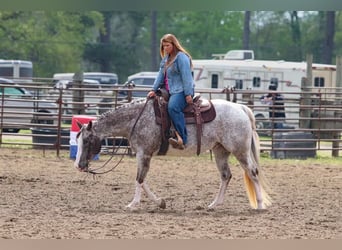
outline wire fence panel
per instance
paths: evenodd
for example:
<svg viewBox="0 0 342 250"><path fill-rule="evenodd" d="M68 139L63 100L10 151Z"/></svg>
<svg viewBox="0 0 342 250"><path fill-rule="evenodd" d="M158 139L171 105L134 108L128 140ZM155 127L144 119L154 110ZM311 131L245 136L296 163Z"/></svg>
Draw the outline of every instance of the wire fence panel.
<svg viewBox="0 0 342 250"><path fill-rule="evenodd" d="M0 146L11 145L18 145L42 149L55 149L58 155L60 149L68 149L70 145L70 132L72 117L76 115L87 115L96 117L110 110L115 109L135 98L135 93L140 93L146 94L150 88L136 88L132 86L115 85L110 88L102 88L88 84L84 85L80 83L72 86L61 86L57 87L52 84L52 79L41 79L23 84L0 83L0 90ZM342 103L341 90L337 88L320 88L308 89L304 92L276 92L284 97L283 109L284 117L277 117L272 115L277 107L276 102L263 103L260 97L265 94L259 91L227 89L196 89L196 93L200 94L203 98L214 99L218 98L243 104L249 106L254 112L257 131L260 137L261 152L269 152L273 158L286 158L293 157L301 158L314 157L317 151L331 151L332 156L337 156L341 147L342 115ZM108 138L103 143L102 153L109 153L114 152L113 147L129 147L128 141L124 138ZM276 124L282 124L278 128Z"/></svg>

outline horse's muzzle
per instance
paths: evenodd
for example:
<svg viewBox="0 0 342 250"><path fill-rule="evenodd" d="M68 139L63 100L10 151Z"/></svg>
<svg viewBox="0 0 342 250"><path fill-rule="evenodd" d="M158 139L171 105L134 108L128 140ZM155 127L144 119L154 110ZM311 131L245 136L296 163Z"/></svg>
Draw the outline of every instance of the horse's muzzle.
<svg viewBox="0 0 342 250"><path fill-rule="evenodd" d="M85 168L80 167L76 168L81 172L88 172L88 167L83 167Z"/></svg>
<svg viewBox="0 0 342 250"><path fill-rule="evenodd" d="M84 163L78 162L80 163L75 163L74 165L78 170L82 172L86 172L88 171L89 163L89 162Z"/></svg>

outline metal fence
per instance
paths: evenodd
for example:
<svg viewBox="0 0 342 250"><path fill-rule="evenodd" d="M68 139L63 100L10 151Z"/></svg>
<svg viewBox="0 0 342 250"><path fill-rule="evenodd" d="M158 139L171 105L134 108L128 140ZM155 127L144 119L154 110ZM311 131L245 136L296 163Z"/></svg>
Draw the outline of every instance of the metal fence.
<svg viewBox="0 0 342 250"><path fill-rule="evenodd" d="M79 115L95 117L109 110L129 102L134 98L131 91L147 93L147 89L138 89L131 86L112 85L114 86L83 85L82 82L77 82L70 86L54 86L51 79L36 79L32 82L23 84L0 83L0 92L1 96L0 105L0 146L20 146L44 149L55 149L58 156L61 149L70 149L70 134L73 117ZM227 89L195 89L203 97L212 99L219 98L247 105L255 112L257 131L260 136L261 151L268 152L275 158L290 158L294 157L301 158L314 157L318 151L330 151L332 156L338 156L340 148L342 125L341 121L342 115L342 90L337 88L328 88L312 89L308 88L304 91L296 92L277 92L284 95L285 119L269 117L269 113L275 105L262 103L259 98L265 94L259 91ZM121 138L108 138L103 144L103 153L112 152L112 148L122 146ZM284 126L280 129L274 129L274 123L281 122ZM129 147L126 140L124 147Z"/></svg>

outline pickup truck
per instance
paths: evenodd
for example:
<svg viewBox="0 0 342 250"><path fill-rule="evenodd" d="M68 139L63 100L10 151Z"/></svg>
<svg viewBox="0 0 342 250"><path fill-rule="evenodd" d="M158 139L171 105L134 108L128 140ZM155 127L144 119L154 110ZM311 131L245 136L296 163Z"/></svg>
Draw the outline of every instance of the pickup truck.
<svg viewBox="0 0 342 250"><path fill-rule="evenodd" d="M56 120L58 110L57 109L58 107L56 103L42 99L38 99L32 92L11 80L6 78L0 78L0 128L5 132L12 132L16 133L20 131L20 129L30 129L34 123L43 124L54 124Z"/></svg>

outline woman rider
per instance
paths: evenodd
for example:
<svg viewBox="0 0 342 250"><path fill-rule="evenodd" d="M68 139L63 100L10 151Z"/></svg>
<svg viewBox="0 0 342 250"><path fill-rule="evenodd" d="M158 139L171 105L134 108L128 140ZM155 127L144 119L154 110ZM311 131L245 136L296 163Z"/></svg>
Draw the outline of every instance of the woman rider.
<svg viewBox="0 0 342 250"><path fill-rule="evenodd" d="M149 98L154 97L157 90L164 85L171 95L168 104L168 112L176 131L177 139L173 138L169 138L169 143L175 148L184 149L187 142L187 133L183 111L186 106L193 103L194 89L194 83L192 75L192 59L190 55L181 45L177 38L172 34L165 34L160 41L160 54L162 58L160 65L160 69L152 89L148 94Z"/></svg>

